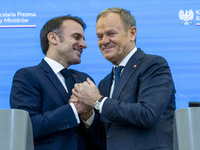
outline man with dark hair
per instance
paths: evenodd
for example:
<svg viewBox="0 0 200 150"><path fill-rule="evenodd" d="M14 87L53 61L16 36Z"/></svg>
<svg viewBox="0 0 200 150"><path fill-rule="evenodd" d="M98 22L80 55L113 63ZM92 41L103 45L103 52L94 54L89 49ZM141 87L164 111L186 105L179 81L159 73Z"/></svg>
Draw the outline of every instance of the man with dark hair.
<svg viewBox="0 0 200 150"><path fill-rule="evenodd" d="M136 38L136 26L134 17L130 13L130 12L122 8L110 8L101 12L97 17L96 32L98 39L98 45L104 57L113 64L112 70L99 84L98 89L93 82L88 78L86 82L78 84L75 84L75 89L72 90L74 96L70 100L70 102L77 103L81 102L96 109L89 119L85 120L85 124L97 143L106 138L107 150L173 150L173 122L175 107L175 89L170 69L166 60L161 56L145 54L140 48L136 48L135 42ZM102 130L101 121L104 125L104 131ZM105 131L106 137L101 133ZM87 114L91 113L89 110Z"/></svg>
<svg viewBox="0 0 200 150"><path fill-rule="evenodd" d="M80 58L83 50L86 46L84 35L85 23L80 18L67 15L65 16L54 18L50 20L46 23L41 31L41 45L43 52L46 56L39 65L18 70L14 76L10 97L10 104L11 108L25 110L29 112L33 128L34 142L35 150L92 150L97 149L91 142L82 122L79 118L80 113L84 115L84 110L88 110L88 106L84 105L78 107L72 103L69 103L70 93L75 83L80 83L87 80L85 79L90 76L86 74L75 70L68 69L69 65L78 64L82 61ZM69 72L69 77L67 77L66 72ZM68 78L71 78L69 82Z"/></svg>

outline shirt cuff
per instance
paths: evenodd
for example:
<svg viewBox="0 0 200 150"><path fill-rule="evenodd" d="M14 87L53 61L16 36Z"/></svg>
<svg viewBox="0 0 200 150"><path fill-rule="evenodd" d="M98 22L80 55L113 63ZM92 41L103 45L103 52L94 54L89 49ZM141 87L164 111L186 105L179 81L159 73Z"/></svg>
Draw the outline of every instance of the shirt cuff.
<svg viewBox="0 0 200 150"><path fill-rule="evenodd" d="M73 103L69 103L71 106L73 111L78 124L80 123L80 121L79 116L75 107Z"/></svg>
<svg viewBox="0 0 200 150"><path fill-rule="evenodd" d="M105 101L108 97L104 97L104 98L101 102L99 107L100 109L99 108L99 113L103 112L102 111L102 108Z"/></svg>

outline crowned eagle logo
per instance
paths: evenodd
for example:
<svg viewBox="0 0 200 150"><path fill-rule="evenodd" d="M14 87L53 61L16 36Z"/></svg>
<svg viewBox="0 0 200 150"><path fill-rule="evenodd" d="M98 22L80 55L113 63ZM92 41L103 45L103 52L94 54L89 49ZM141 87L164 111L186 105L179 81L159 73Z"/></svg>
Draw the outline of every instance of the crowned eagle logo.
<svg viewBox="0 0 200 150"><path fill-rule="evenodd" d="M191 10L188 11L186 8L185 12L185 14L183 10L180 10L179 13L179 19L183 21L182 23L181 21L181 24L188 25L190 24L188 23L192 24L191 20L194 18L194 12Z"/></svg>

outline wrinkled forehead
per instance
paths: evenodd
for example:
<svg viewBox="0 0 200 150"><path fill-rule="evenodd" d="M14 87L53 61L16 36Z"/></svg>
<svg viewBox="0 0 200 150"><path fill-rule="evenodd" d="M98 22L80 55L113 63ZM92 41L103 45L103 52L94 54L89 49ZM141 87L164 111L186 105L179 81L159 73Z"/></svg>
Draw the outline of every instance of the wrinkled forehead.
<svg viewBox="0 0 200 150"><path fill-rule="evenodd" d="M119 30L120 28L124 28L124 25L120 15L117 13L110 13L108 14L103 16L99 18L99 20L97 22L96 27L96 31L97 33L102 31L102 30L106 31L114 29L112 30Z"/></svg>

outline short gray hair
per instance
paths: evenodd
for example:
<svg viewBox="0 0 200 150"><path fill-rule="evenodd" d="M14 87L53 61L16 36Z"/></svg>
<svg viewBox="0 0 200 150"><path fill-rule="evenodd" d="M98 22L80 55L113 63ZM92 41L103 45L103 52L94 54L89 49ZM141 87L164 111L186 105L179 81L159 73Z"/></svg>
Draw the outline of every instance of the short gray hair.
<svg viewBox="0 0 200 150"><path fill-rule="evenodd" d="M124 9L119 7L113 7L115 8L110 8L106 9L99 13L99 15L97 17L96 22L103 16L105 16L110 13L112 12L114 13L118 13L121 17L125 27L125 30L128 31L132 26L136 26L136 22L134 16L133 17L130 13L130 11Z"/></svg>

